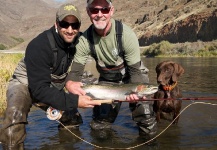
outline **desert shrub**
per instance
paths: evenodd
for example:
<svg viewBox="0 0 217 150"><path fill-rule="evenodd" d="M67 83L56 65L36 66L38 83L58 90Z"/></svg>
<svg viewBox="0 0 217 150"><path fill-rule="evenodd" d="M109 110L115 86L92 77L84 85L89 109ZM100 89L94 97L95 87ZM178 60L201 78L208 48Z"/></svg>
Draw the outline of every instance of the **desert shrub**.
<svg viewBox="0 0 217 150"><path fill-rule="evenodd" d="M213 51L217 50L217 45L209 45L211 46L207 46L207 48L209 51Z"/></svg>
<svg viewBox="0 0 217 150"><path fill-rule="evenodd" d="M217 56L217 43L215 42L204 46L202 49L198 50L198 53L201 57L201 55L204 56Z"/></svg>
<svg viewBox="0 0 217 150"><path fill-rule="evenodd" d="M210 55L209 51L202 49L200 51L199 49L196 55L197 56L202 57L206 57Z"/></svg>
<svg viewBox="0 0 217 150"><path fill-rule="evenodd" d="M192 56L199 57L216 57L217 55L217 40L216 40L209 42L203 42L199 40L196 42L192 42L194 43L189 42L172 44L167 41L163 41L157 44L155 43L151 45L147 48L144 48L142 54L149 57L162 56L160 57L164 56L168 57L168 56L172 57L173 56L178 57L176 56L183 57L189 56L192 57Z"/></svg>
<svg viewBox="0 0 217 150"><path fill-rule="evenodd" d="M217 56L217 50L213 50L211 51L210 52L211 56Z"/></svg>
<svg viewBox="0 0 217 150"><path fill-rule="evenodd" d="M148 57L153 57L157 55L158 55L159 52L157 48L158 44L154 43L153 44L148 47L148 48L143 51L143 55L150 56Z"/></svg>
<svg viewBox="0 0 217 150"><path fill-rule="evenodd" d="M162 55L167 54L171 54L172 46L172 44L167 41L164 41L160 42L158 47L159 49L160 54L164 54Z"/></svg>
<svg viewBox="0 0 217 150"><path fill-rule="evenodd" d="M179 51L180 55L185 56L194 56L195 54L195 52L196 54L198 50L195 50L197 49L193 46L192 45L190 42L185 42L181 48L180 46L178 53Z"/></svg>
<svg viewBox="0 0 217 150"><path fill-rule="evenodd" d="M6 46L2 44L0 44L0 50L5 50L6 48Z"/></svg>
<svg viewBox="0 0 217 150"><path fill-rule="evenodd" d="M158 43L154 43L147 48L143 51L143 55L145 55L151 57L157 56L160 55L171 54L172 47L172 43L171 45L168 41L163 41L159 43L157 44Z"/></svg>

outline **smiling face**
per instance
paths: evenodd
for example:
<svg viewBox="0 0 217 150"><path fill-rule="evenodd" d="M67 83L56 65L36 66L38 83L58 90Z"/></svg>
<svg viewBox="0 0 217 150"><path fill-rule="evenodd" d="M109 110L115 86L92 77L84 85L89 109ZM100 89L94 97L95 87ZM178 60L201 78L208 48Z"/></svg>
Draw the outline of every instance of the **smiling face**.
<svg viewBox="0 0 217 150"><path fill-rule="evenodd" d="M67 16L61 21L59 22L58 20L55 24L55 26L58 31L59 34L63 40L67 43L72 43L74 39L77 35L79 33L80 25L79 21L78 20L75 16L69 15L71 16ZM79 23L79 27L78 25Z"/></svg>
<svg viewBox="0 0 217 150"><path fill-rule="evenodd" d="M86 9L91 21L94 25L95 29L98 30L108 31L110 29L111 25L111 24L110 20L112 16L114 11L114 7L109 3L105 0L95 0L89 5L88 5L87 9Z"/></svg>

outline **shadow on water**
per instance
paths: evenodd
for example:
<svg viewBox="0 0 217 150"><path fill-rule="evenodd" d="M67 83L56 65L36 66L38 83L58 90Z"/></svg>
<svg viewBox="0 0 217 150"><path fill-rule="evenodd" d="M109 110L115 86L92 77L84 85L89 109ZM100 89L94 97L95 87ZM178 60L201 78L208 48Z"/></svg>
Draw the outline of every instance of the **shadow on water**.
<svg viewBox="0 0 217 150"><path fill-rule="evenodd" d="M73 133L91 143L87 143L79 139L67 130L63 131L57 131L58 122L48 120L44 112L36 107L32 108L28 118L27 135L25 142L25 149L37 149L48 150L52 149L59 150L78 150L89 150L100 149L90 144L93 144L101 147L120 148L125 148L132 147L131 149L140 150L144 149L153 150L164 150L201 149L199 150L208 149L217 149L217 106L205 104L194 104L187 108L181 115L178 125L173 125L171 126L157 138L156 142L152 145L144 145L134 148L134 147L145 142L138 137L138 132L136 124L131 119L131 114L127 103L122 103L121 110L115 122L112 127L112 130L106 132L95 132L90 129L89 124L91 120L92 110L90 109L79 109L80 113L82 114L84 123L81 125L79 130L72 130ZM142 58L145 64L149 69L150 84L156 84L156 79L155 66L160 62L164 60L172 60L182 65L185 70L184 74L178 81L183 93L183 97L211 97L209 96L217 97L217 88L216 84L217 78L216 72L217 66L216 58ZM169 126L170 121L163 121L159 124L158 133L159 133ZM192 101L183 101L182 109L192 103ZM217 104L217 101L202 101L208 103Z"/></svg>

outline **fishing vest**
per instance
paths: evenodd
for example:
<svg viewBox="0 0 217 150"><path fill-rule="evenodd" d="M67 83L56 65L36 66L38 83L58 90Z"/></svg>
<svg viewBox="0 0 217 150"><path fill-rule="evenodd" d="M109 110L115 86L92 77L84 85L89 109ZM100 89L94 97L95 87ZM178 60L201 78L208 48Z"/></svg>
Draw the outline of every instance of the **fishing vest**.
<svg viewBox="0 0 217 150"><path fill-rule="evenodd" d="M122 45L122 40L123 24L119 21L115 20L115 24L116 36L118 48L118 53L119 57L116 64L111 66L104 64L104 62L98 60L94 44L93 31L92 32L93 26L93 25L90 26L87 31L87 38L89 43L91 54L91 56L95 59L96 63L96 67L98 71L100 74L100 78L103 78L103 80L110 81L121 81L126 72L126 66L124 60L124 53Z"/></svg>
<svg viewBox="0 0 217 150"><path fill-rule="evenodd" d="M58 48L56 46L54 38L51 32L52 31L47 31L46 33L53 53L53 64L51 68L50 68L52 73L51 74L51 86L55 87L60 90L64 88L65 84L65 79L68 74L68 72L65 73L59 76L52 74L54 69L56 68L57 62ZM15 69L14 74L12 76L13 79L16 79L21 83L27 86L28 86L28 80L26 66L24 59L23 57L19 62L16 68ZM69 56L71 57L69 59L73 60L73 56ZM61 61L61 63L66 63L65 61ZM69 66L67 66L69 69L70 64L66 64ZM72 50L75 51L75 50L76 49Z"/></svg>

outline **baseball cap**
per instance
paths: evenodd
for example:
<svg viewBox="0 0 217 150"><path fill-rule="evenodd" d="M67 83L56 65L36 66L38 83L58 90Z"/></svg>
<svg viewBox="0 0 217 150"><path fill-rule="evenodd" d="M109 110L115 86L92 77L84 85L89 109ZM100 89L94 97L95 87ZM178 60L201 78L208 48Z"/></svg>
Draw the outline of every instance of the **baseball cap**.
<svg viewBox="0 0 217 150"><path fill-rule="evenodd" d="M95 0L87 0L88 5L89 5ZM106 0L109 4L111 2L112 4L112 0Z"/></svg>
<svg viewBox="0 0 217 150"><path fill-rule="evenodd" d="M61 5L57 11L56 15L56 19L57 21L61 21L67 16L72 15L76 17L81 24L81 20L80 13L77 7L74 5L70 3L66 3L66 4Z"/></svg>

